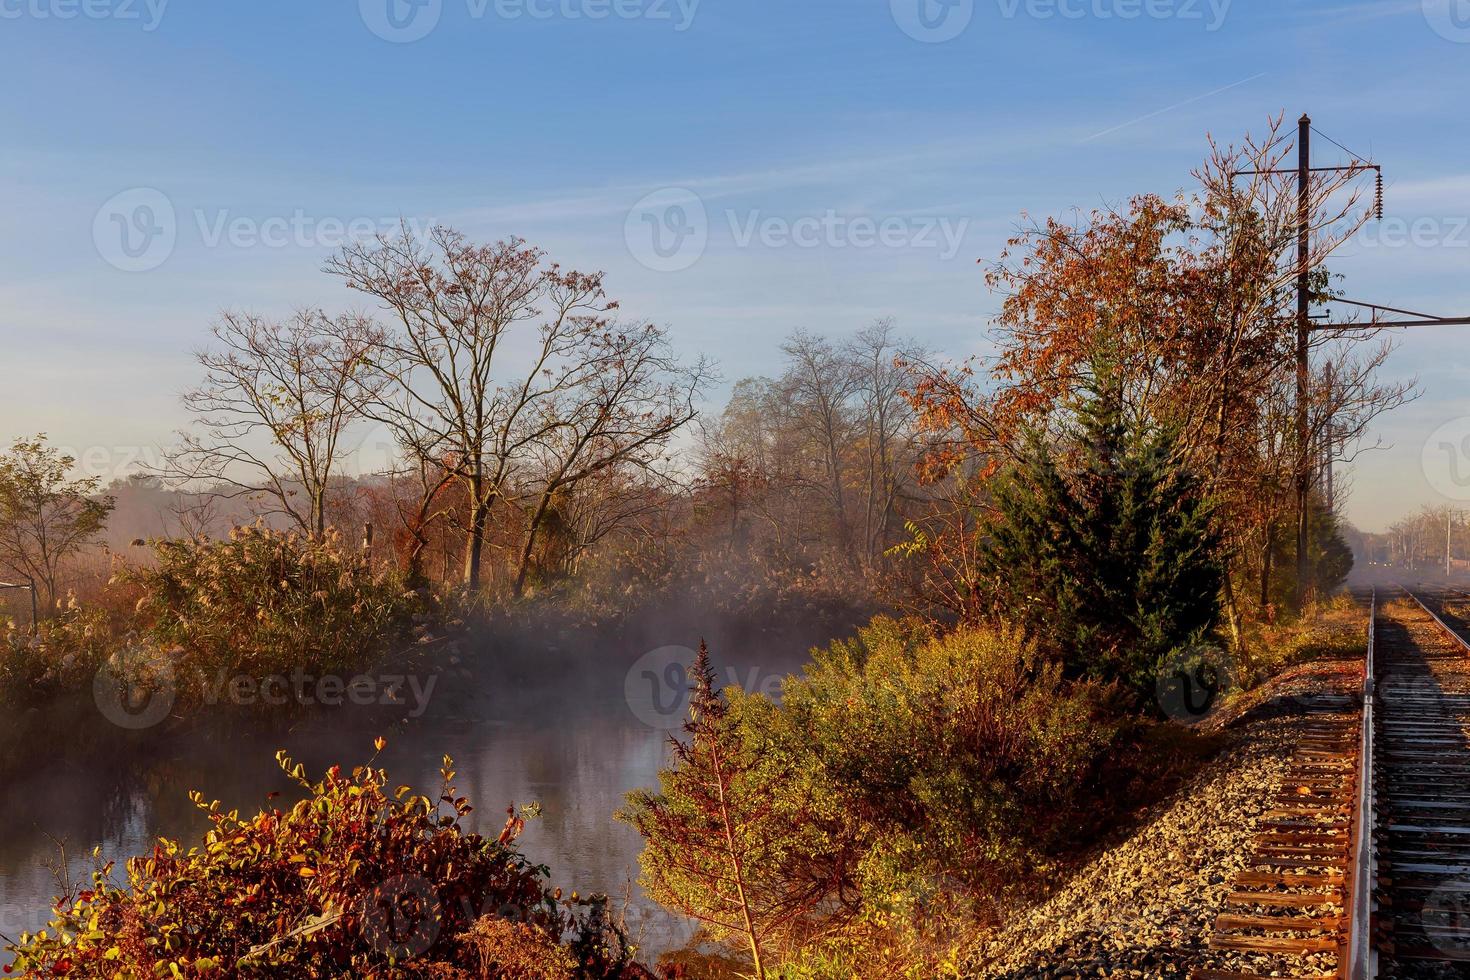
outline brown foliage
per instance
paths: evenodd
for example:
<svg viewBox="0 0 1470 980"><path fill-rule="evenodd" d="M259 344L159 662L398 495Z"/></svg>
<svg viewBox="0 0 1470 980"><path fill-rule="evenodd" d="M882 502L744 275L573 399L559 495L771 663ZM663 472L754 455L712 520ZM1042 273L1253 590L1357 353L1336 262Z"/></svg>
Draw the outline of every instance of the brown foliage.
<svg viewBox="0 0 1470 980"><path fill-rule="evenodd" d="M1104 209L1023 227L987 271L987 283L1005 298L993 333L1000 352L991 362L920 369L920 379L908 392L932 441L923 463L930 480L951 479L962 465L983 478L1016 457L1024 431L1052 432L1072 411L1096 364L1104 362L1122 379L1126 413L1143 425L1176 431L1181 452L1221 503L1231 551L1267 573L1271 528L1291 513L1290 476L1313 458L1345 458L1375 416L1412 396L1412 385L1380 384L1374 377L1390 350L1367 330L1345 337L1314 333L1309 437L1303 445L1294 436L1294 282L1298 271L1296 194L1281 175L1235 176L1246 171L1275 169L1290 148L1276 118L1263 139L1227 149L1211 143L1211 157L1196 174L1198 189L1170 200L1151 193L1134 198L1125 209ZM1327 259L1368 217L1347 174L1319 174L1312 181L1309 267L1316 301L1331 299Z"/></svg>

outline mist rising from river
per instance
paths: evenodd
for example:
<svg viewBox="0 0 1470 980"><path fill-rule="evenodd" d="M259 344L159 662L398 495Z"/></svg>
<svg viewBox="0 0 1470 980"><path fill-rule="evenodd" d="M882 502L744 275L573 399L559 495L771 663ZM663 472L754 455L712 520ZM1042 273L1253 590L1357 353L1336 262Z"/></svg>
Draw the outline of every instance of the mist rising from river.
<svg viewBox="0 0 1470 980"><path fill-rule="evenodd" d="M0 720L9 788L0 807L0 932L12 938L43 925L57 887L47 867L64 842L71 875L85 875L95 845L108 860L144 853L158 835L196 841L208 825L186 796L192 788L248 813L265 806L270 791L292 800L294 789L273 760L281 748L316 775L331 764L358 765L373 756L372 739L385 735L389 744L378 760L393 780L427 792L438 788L441 756L454 757L458 787L476 806L471 829L497 834L509 804L540 803L543 815L528 825L520 845L533 862L549 865L553 881L564 888L630 898L628 921L651 955L682 943L692 930L645 902L635 887L639 836L611 817L629 790L653 784L667 757L667 737L682 717L680 662L706 638L722 681L769 692L806 661L809 648L854 628L866 614L809 609L780 617L720 617L691 602L673 602L630 618L616 629L591 630L562 625L553 617L484 629L465 639L419 682L431 692L423 716L389 723L380 708L323 707L289 720L263 712L211 709L194 723L167 722L149 731L127 731L105 721L89 698Z"/></svg>

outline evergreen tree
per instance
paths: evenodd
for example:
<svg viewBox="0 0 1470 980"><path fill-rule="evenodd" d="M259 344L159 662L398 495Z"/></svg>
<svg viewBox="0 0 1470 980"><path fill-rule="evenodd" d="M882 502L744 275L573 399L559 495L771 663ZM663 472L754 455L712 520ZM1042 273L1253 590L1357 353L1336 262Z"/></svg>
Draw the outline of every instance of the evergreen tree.
<svg viewBox="0 0 1470 980"><path fill-rule="evenodd" d="M1354 565L1353 551L1343 534L1342 521L1337 515L1328 511L1325 506L1319 505L1309 512L1310 532L1315 544L1314 566L1316 574L1315 586L1319 595L1326 596L1338 590L1346 580Z"/></svg>
<svg viewBox="0 0 1470 980"><path fill-rule="evenodd" d="M1329 511L1322 500L1314 495L1308 501L1308 545L1310 561L1314 574L1311 591L1318 597L1328 596L1337 591L1346 580L1354 565L1352 550L1342 533L1342 521L1337 515ZM1268 600L1279 609L1296 609L1296 543L1293 535L1279 535L1273 543L1272 563L1276 571L1270 583Z"/></svg>
<svg viewBox="0 0 1470 980"><path fill-rule="evenodd" d="M1140 692L1151 691L1156 668L1173 651L1203 638L1217 622L1223 573L1213 509L1198 478L1176 457L1176 440L1170 431L1129 425L1120 389L1104 364L1075 413L1075 422L1055 441L1030 433L1023 460L998 481L994 497L999 516L981 550L997 615L1019 621L1076 676L1122 681Z"/></svg>

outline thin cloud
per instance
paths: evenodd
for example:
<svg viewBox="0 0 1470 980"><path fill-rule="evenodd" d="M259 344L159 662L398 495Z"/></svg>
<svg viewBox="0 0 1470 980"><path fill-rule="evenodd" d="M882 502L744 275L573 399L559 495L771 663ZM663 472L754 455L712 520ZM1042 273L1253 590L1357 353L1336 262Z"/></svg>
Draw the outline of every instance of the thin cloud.
<svg viewBox="0 0 1470 980"><path fill-rule="evenodd" d="M1390 202L1395 204L1424 202L1435 205L1442 214L1446 207L1465 209L1470 203L1470 173L1417 180L1392 182L1385 192Z"/></svg>
<svg viewBox="0 0 1470 980"><path fill-rule="evenodd" d="M1263 71L1232 83L1192 97L1146 114L1139 116L1117 125L1097 132L1079 142L1087 143L1129 127L1158 117L1231 90L1263 77L1268 73Z"/></svg>
<svg viewBox="0 0 1470 980"><path fill-rule="evenodd" d="M1410 14L1423 14L1424 0L1364 0L1364 2L1344 4L1330 7L1310 6L1297 6L1291 13L1312 18L1313 27L1319 27L1328 22L1337 23L1355 23Z"/></svg>
<svg viewBox="0 0 1470 980"><path fill-rule="evenodd" d="M889 193L900 184L926 179L947 164L963 165L967 167L1040 148L1062 145L1070 138L1066 129L1060 127L1021 135L1008 134L1002 139L952 140L917 146L903 152L868 155L834 151L835 162L803 162L741 172L697 176L691 175L662 177L578 190L570 194L538 201L464 208L441 216L449 224L552 222L596 219L626 214L631 204L650 192L663 188L683 188L694 192L707 202L754 194L806 187L840 187L859 180L871 180L874 174L891 175L884 186ZM911 209L914 213L934 211L919 204Z"/></svg>

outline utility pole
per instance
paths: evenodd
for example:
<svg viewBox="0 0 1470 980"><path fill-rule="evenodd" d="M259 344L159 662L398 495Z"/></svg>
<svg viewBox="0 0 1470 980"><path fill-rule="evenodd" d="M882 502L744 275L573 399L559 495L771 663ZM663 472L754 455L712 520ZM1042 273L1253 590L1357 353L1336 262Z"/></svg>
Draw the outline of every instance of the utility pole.
<svg viewBox="0 0 1470 980"><path fill-rule="evenodd" d="M1326 407L1324 467L1326 506L1328 514L1335 514L1334 462L1335 458L1335 374L1331 361L1326 366L1325 384L1327 393L1327 403Z"/></svg>
<svg viewBox="0 0 1470 980"><path fill-rule="evenodd" d="M1449 579L1451 572L1451 533L1453 513L1453 509L1447 508L1446 515L1445 577Z"/></svg>
<svg viewBox="0 0 1470 980"><path fill-rule="evenodd" d="M1311 120L1305 112L1299 119L1297 189L1298 200L1296 382L1296 431L1298 454L1296 473L1297 538L1296 587L1298 606L1303 603L1308 592L1310 565L1308 554L1308 506L1310 486L1309 425L1309 408L1310 268L1310 144Z"/></svg>
<svg viewBox="0 0 1470 980"><path fill-rule="evenodd" d="M1297 184L1298 225L1297 232L1296 388L1295 425L1297 452L1294 486L1297 515L1297 572L1296 595L1299 608L1304 602L1313 573L1308 552L1308 507L1314 463L1309 411L1310 387L1310 334L1315 331L1345 332L1391 328L1455 325L1470 325L1470 317L1444 317L1331 295L1317 297L1320 302L1345 304L1370 310L1372 319L1366 322L1341 322L1313 323L1310 318L1311 220L1310 180L1313 172L1338 172L1352 175L1373 170L1377 176L1374 213L1380 221L1383 216L1383 169L1319 132L1354 159L1348 165L1311 167L1311 119L1305 112L1298 121L1298 159L1296 169L1274 168L1233 171L1230 178L1244 174L1295 175ZM1329 456L1327 486L1330 508L1333 489ZM1385 320L1379 316L1385 310L1409 319ZM1329 453L1333 436L1329 419Z"/></svg>
<svg viewBox="0 0 1470 980"><path fill-rule="evenodd" d="M1294 491L1296 511L1296 598L1299 609L1304 603L1312 582L1312 566L1309 553L1309 506L1313 469L1319 465L1310 424L1310 340L1312 332L1323 327L1313 324L1310 317L1311 291L1311 174L1318 171L1355 173L1372 169L1380 173L1377 213L1382 217L1381 169L1359 158L1345 166L1311 167L1311 119L1305 112L1298 121L1298 159L1295 171L1279 169L1238 171L1231 174L1295 174L1297 186L1297 291L1295 370L1296 377L1295 418L1296 457L1294 475Z"/></svg>

